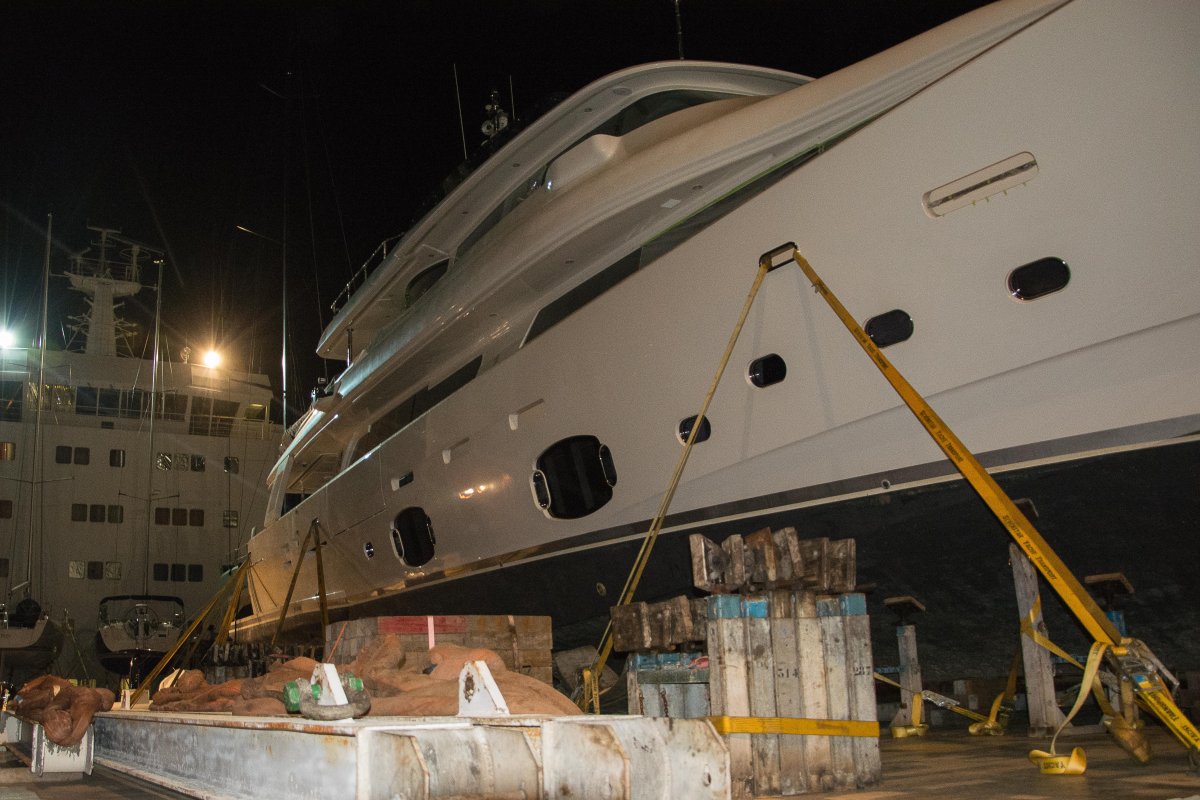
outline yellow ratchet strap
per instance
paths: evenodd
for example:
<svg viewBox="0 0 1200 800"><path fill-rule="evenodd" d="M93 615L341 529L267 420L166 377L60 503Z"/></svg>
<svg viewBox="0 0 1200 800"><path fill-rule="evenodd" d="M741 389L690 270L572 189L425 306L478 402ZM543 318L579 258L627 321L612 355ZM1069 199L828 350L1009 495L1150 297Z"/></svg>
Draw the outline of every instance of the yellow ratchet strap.
<svg viewBox="0 0 1200 800"><path fill-rule="evenodd" d="M757 717L711 716L707 718L719 734L770 734L868 737L879 737L880 727L877 721Z"/></svg>
<svg viewBox="0 0 1200 800"><path fill-rule="evenodd" d="M790 248L793 260L809 280L814 289L839 319L942 451L994 514L1010 535L1097 643L1118 648L1118 656L1127 649L1127 643L1080 582L1037 530L954 433L891 363L837 298L792 242L764 254L763 260L772 260L771 269L784 265L773 261ZM1182 714L1157 675L1143 673L1141 669L1122 667L1132 680L1139 697L1189 750L1189 758L1200 761L1200 730ZM1153 655L1142 644L1143 655ZM1091 685L1094 673L1084 684ZM1144 685L1138 681L1139 676L1145 679Z"/></svg>
<svg viewBox="0 0 1200 800"><path fill-rule="evenodd" d="M1078 697L1074 705L1055 733L1051 742L1050 751L1034 750L1029 753L1029 758L1039 769L1042 774L1057 775L1082 775L1086 769L1086 755L1083 748L1075 747L1069 755L1060 755L1056 753L1056 741L1058 736L1080 709L1087 698L1088 693L1087 688L1098 683L1098 672L1103 656L1111 644L1104 642L1094 642L1090 649Z"/></svg>

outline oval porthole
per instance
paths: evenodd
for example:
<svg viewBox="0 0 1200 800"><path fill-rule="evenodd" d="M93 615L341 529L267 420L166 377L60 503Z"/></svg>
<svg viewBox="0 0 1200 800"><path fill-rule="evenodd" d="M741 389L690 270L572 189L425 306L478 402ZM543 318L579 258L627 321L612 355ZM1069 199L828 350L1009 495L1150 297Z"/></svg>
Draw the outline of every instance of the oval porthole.
<svg viewBox="0 0 1200 800"><path fill-rule="evenodd" d="M611 452L594 436L581 435L560 440L543 451L537 459L531 481L535 502L549 517L562 519L573 519L588 515L606 504L612 497L617 475Z"/></svg>
<svg viewBox="0 0 1200 800"><path fill-rule="evenodd" d="M396 556L410 567L419 567L429 562L434 555L436 541L430 519L421 507L409 507L396 514L391 530L391 537Z"/></svg>
<svg viewBox="0 0 1200 800"><path fill-rule="evenodd" d="M375 550L373 544L369 541L363 544L363 548L364 554L367 559L373 558L375 554Z"/></svg>
<svg viewBox="0 0 1200 800"><path fill-rule="evenodd" d="M677 430L677 436L681 444L686 444L692 430L696 423L697 415L692 415L680 421ZM705 416L704 418L700 418L700 423L694 439L694 445L704 441L710 437L711 431L711 427L709 422Z"/></svg>
<svg viewBox="0 0 1200 800"><path fill-rule="evenodd" d="M751 362L747 375L750 382L756 387L763 388L783 381L787 375L786 364L778 354L769 354Z"/></svg>
<svg viewBox="0 0 1200 800"><path fill-rule="evenodd" d="M904 310L896 309L870 318L863 327L867 334L878 348L884 348L897 343L905 341L911 337L914 331L914 325L910 316Z"/></svg>
<svg viewBox="0 0 1200 800"><path fill-rule="evenodd" d="M1030 301L1063 289L1070 280L1070 269L1063 259L1055 257L1046 257L1016 268L1009 274L1007 282L1009 292L1017 300Z"/></svg>

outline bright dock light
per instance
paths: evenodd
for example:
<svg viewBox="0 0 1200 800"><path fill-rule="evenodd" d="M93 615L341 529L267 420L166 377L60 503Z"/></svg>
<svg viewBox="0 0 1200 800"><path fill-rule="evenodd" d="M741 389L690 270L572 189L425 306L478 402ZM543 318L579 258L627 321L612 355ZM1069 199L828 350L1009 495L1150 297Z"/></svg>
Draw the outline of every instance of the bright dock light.
<svg viewBox="0 0 1200 800"><path fill-rule="evenodd" d="M16 342L16 336L14 332L5 328L0 328L0 348L8 349L13 347Z"/></svg>
<svg viewBox="0 0 1200 800"><path fill-rule="evenodd" d="M215 368L219 366L222 360L221 355L217 350L207 350L203 357L203 364L209 368Z"/></svg>

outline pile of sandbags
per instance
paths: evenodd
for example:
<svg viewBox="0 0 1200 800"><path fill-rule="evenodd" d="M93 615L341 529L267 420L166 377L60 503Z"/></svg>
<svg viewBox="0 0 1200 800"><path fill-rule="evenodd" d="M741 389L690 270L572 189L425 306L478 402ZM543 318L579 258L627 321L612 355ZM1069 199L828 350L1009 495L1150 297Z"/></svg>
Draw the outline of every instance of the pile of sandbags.
<svg viewBox="0 0 1200 800"><path fill-rule="evenodd" d="M66 679L51 675L43 675L28 682L19 689L8 711L26 720L41 724L48 739L55 744L64 747L73 747L81 742L96 712L110 710L116 700L112 690L76 686Z"/></svg>
<svg viewBox="0 0 1200 800"><path fill-rule="evenodd" d="M371 699L370 716L452 716L458 713L458 677L465 663L476 660L486 662L512 714L563 715L580 713L570 700L550 686L530 676L509 672L495 651L442 644L408 657L398 636L382 636L361 650L353 662L338 665L339 674L351 673L361 679ZM213 687L205 682L202 674L194 670L185 671L169 689L159 690L150 708L162 711L227 711L236 715L259 716L280 716L288 714L283 702L284 684L300 679L309 680L318 662L302 656L277 665L258 678L233 680Z"/></svg>

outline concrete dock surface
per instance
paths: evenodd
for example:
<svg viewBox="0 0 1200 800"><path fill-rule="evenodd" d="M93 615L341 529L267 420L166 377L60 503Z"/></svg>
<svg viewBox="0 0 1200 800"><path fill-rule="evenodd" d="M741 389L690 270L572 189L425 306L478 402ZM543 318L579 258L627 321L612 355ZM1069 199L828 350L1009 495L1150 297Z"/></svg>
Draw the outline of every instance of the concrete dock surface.
<svg viewBox="0 0 1200 800"><path fill-rule="evenodd" d="M1087 769L1083 776L1043 776L1026 756L1030 749L1048 749L1049 742L1011 733L1001 737L972 737L962 731L936 729L923 738L882 739L883 782L866 790L805 794L815 800L900 800L964 798L971 800L1040 800L1044 798L1085 798L1137 800L1200 800L1200 775L1191 774L1184 748L1160 726L1147 729L1154 757L1149 765L1137 765L1102 732L1060 740L1058 752L1068 752L1077 745L1086 749ZM0 800L175 800L186 796L98 766L90 776L35 778L24 764L6 751L0 751Z"/></svg>

